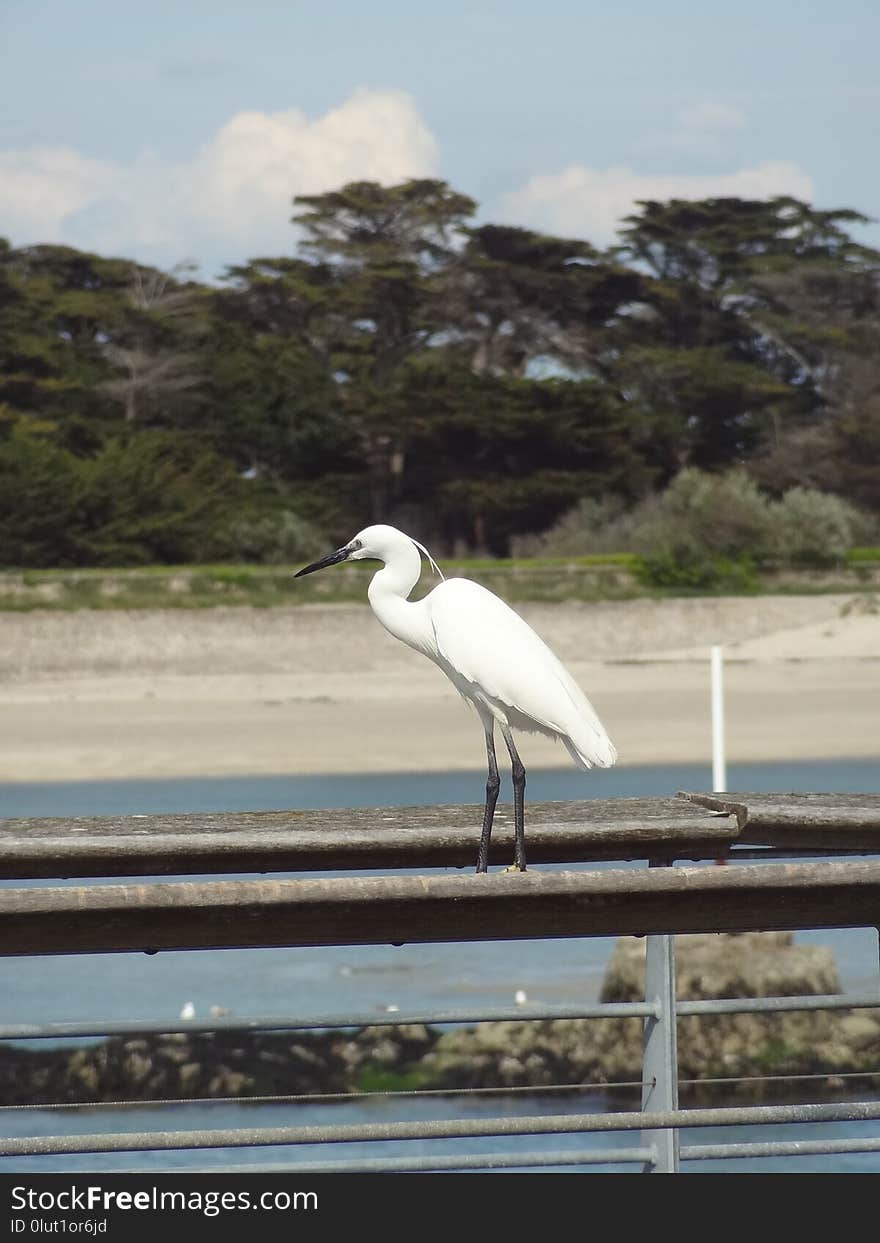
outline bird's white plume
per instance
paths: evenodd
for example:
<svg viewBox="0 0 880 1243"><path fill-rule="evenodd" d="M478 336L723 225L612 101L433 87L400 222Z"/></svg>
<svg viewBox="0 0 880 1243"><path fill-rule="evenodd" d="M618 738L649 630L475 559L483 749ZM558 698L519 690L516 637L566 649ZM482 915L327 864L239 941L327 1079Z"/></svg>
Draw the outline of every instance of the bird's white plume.
<svg viewBox="0 0 880 1243"><path fill-rule="evenodd" d="M434 571L441 581L445 581L445 577L429 552L423 545L410 536L411 541L427 558Z"/></svg>

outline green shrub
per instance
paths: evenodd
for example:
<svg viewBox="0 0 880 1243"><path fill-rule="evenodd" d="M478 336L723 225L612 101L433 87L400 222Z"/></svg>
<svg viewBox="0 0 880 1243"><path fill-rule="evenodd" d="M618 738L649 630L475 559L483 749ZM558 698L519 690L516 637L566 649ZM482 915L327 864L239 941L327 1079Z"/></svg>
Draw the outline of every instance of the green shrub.
<svg viewBox="0 0 880 1243"><path fill-rule="evenodd" d="M784 494L781 500L773 505L778 554L790 564L822 567L845 563L859 526L860 513L842 497L802 487L795 487Z"/></svg>
<svg viewBox="0 0 880 1243"><path fill-rule="evenodd" d="M734 558L720 556L689 546L681 547L641 557L635 569L637 581L648 587L680 591L730 591L735 593L754 591L759 586L754 562L746 556Z"/></svg>
<svg viewBox="0 0 880 1243"><path fill-rule="evenodd" d="M11 567L44 567L75 564L77 558L71 532L75 519L78 488L78 460L46 438L17 431L0 444L0 565Z"/></svg>
<svg viewBox="0 0 880 1243"><path fill-rule="evenodd" d="M654 505L645 506L642 519L634 528L635 550L644 554L671 553L681 549L692 549L696 559L702 554L735 560L745 554L759 559L772 551L773 544L771 508L768 500L749 476L738 469L718 476L691 468L680 472Z"/></svg>
<svg viewBox="0 0 880 1243"><path fill-rule="evenodd" d="M769 501L745 472L736 470L723 475L712 475L691 467L679 473L664 492L647 497L627 512L618 498L585 498L543 535L515 540L515 556L569 556L628 551L650 557L673 556L676 550L691 548L695 556L702 549L716 557L736 558L745 552L758 559L772 550L772 522Z"/></svg>
<svg viewBox="0 0 880 1243"><path fill-rule="evenodd" d="M13 433L0 443L0 565L11 567L138 566L224 561L283 563L309 557L332 543L319 528L285 506L275 491L241 478L232 465L194 436L152 429L112 436L91 457L81 457L45 437L26 431Z"/></svg>
<svg viewBox="0 0 880 1243"><path fill-rule="evenodd" d="M713 590L723 585L747 591L755 582L755 566L767 561L782 561L795 566L828 566L844 562L854 541L875 539L876 521L836 495L801 487L792 488L778 501L767 495L741 468L715 475L691 467L678 473L664 492L647 497L627 512L617 500L584 499L545 534L516 541L516 555L581 556L625 549L642 557L639 573L643 582L655 586Z"/></svg>
<svg viewBox="0 0 880 1243"><path fill-rule="evenodd" d="M240 481L232 465L208 449L197 438L153 430L108 441L95 457L81 460L76 535L81 564L129 567L154 563L183 564L214 558L217 547L216 531L229 505L235 503Z"/></svg>
<svg viewBox="0 0 880 1243"><path fill-rule="evenodd" d="M515 558L580 557L615 553L622 547L628 547L628 538L625 533L627 517L623 501L617 497L598 498L584 497L551 527L541 534L513 536L511 540L511 556Z"/></svg>
<svg viewBox="0 0 880 1243"><path fill-rule="evenodd" d="M233 517L224 527L219 536L223 549L223 555L231 560L267 564L286 564L303 558L314 559L331 541L316 525L288 509L276 509L266 513L250 513Z"/></svg>

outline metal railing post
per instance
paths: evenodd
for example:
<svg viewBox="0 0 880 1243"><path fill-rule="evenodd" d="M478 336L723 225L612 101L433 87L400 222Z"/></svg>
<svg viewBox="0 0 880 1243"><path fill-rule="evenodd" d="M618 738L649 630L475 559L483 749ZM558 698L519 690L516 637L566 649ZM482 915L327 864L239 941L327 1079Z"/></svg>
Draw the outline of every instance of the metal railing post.
<svg viewBox="0 0 880 1243"><path fill-rule="evenodd" d="M645 1019L643 1054L642 1111L662 1111L678 1109L678 1081L674 936L663 934L646 936L645 1000L656 1007L656 1014ZM653 1159L645 1163L642 1172L677 1173L679 1168L679 1134L676 1128L642 1131L642 1143L653 1150ZM668 866L667 862L651 860L649 866Z"/></svg>

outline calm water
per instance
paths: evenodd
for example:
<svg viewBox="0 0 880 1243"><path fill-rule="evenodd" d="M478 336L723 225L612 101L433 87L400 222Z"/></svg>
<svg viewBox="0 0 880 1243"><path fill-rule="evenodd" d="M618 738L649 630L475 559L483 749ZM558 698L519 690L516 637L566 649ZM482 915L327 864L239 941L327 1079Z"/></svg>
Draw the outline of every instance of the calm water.
<svg viewBox="0 0 880 1243"><path fill-rule="evenodd" d="M186 952L148 956L131 954L0 961L0 1021L7 1023L177 1018L185 1002L202 1018L217 1004L234 1014L308 1016L342 1013L509 1004L521 988L532 1001L554 1003L597 998L614 938L503 943ZM330 777L277 777L0 785L0 815L9 817L402 805L476 802L482 797L482 775L471 772ZM375 1101L332 1106L185 1105L164 1116L147 1106L122 1115L104 1110L2 1111L0 1128L7 1135L175 1127L282 1125L508 1113L577 1112L605 1109L603 1097L506 1097L501 1100ZM674 794L680 790L708 789L711 778L703 765L620 768L586 776L568 769L529 773L528 795L532 800ZM29 1158L0 1164L3 1170L161 1168L380 1155L374 1145L334 1146L332 1152L295 1149L274 1154L253 1150L63 1158L63 1165ZM863 761L736 766L729 768L729 788L752 791L876 791L880 786L877 763ZM832 946L845 990L876 986L878 954L876 932L856 929L797 933L799 940ZM601 1135L470 1141L468 1151L567 1151L609 1146ZM880 1153L752 1163L756 1169L880 1170ZM834 1135L878 1134L878 1124L838 1124ZM787 1128L788 1139L828 1135L829 1128ZM697 1170L750 1168L745 1162L703 1162L690 1167ZM725 1128L724 1139L756 1139L756 1134ZM426 1154L451 1150L440 1141L420 1148ZM687 1142L706 1142L711 1133L692 1133ZM621 1135L614 1144L636 1142ZM397 1155L389 1146L381 1155Z"/></svg>

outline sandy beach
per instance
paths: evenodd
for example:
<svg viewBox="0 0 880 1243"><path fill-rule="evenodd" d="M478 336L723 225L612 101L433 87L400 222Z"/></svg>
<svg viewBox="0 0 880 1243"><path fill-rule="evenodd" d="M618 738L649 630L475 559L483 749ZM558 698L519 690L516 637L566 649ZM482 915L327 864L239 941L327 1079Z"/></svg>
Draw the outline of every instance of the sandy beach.
<svg viewBox="0 0 880 1243"><path fill-rule="evenodd" d="M387 635L364 604L251 609L4 613L0 623L0 782L147 777L483 769L485 752L477 719L434 666ZM872 757L880 754L880 616L848 594L522 605L519 610L569 667L594 703L618 748L621 764L710 761L709 648L716 643L724 648L727 752L729 761ZM563 748L537 736L525 736L520 749L527 767L570 764Z"/></svg>

